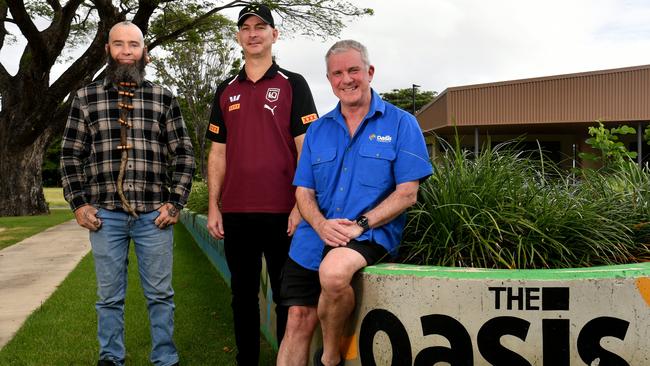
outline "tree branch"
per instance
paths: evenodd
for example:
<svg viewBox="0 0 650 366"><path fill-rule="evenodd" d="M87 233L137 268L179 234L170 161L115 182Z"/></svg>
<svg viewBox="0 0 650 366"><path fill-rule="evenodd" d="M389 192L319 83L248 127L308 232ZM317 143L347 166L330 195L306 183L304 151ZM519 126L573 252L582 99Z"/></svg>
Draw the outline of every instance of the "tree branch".
<svg viewBox="0 0 650 366"><path fill-rule="evenodd" d="M150 50L169 41L177 38L181 35L188 31L193 29L211 16L215 14L224 9L243 6L250 3L250 1L242 1L236 0L226 4L222 6L216 7L178 28L174 30L167 34L161 36L153 40L149 43L148 48Z"/></svg>
<svg viewBox="0 0 650 366"><path fill-rule="evenodd" d="M57 12L61 10L61 6L59 2L54 0L47 0L47 2L54 11Z"/></svg>
<svg viewBox="0 0 650 366"><path fill-rule="evenodd" d="M159 1L145 0L140 0L139 3L138 9L133 18L132 22L140 28L144 35L148 34L149 20L152 15L159 5Z"/></svg>
<svg viewBox="0 0 650 366"><path fill-rule="evenodd" d="M11 13L13 18L21 32L28 42L25 52L31 51L33 53L32 60L40 60L45 59L44 54L46 51L46 45L42 38L41 34L35 26L26 10L23 0L5 0Z"/></svg>
<svg viewBox="0 0 650 366"><path fill-rule="evenodd" d="M8 7L7 7L6 3L2 2L0 2L0 51L4 45L5 38L8 33L6 29L4 23L9 20L7 20Z"/></svg>
<svg viewBox="0 0 650 366"><path fill-rule="evenodd" d="M91 82L94 75L105 63L105 53L104 46L108 41L108 33L111 27L118 22L124 20L124 16L113 6L110 0L95 1L100 20L93 40L84 53L71 65L67 69L50 87L49 91L53 97L63 98L70 93L74 92L82 86Z"/></svg>
<svg viewBox="0 0 650 366"><path fill-rule="evenodd" d="M52 6L58 8L50 25L46 29L42 31L42 37L47 47L47 59L41 61L47 65L47 70L50 70L56 59L61 53L69 36L71 25L77 11L83 0L69 0L63 8L59 6ZM54 0L48 0L48 4L54 2Z"/></svg>

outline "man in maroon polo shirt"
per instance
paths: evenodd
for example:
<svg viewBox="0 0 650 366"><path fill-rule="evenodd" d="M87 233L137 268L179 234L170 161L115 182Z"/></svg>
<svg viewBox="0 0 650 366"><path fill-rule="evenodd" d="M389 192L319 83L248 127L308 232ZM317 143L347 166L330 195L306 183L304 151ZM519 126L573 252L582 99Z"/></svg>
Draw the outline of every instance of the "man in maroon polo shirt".
<svg viewBox="0 0 650 366"><path fill-rule="evenodd" d="M318 118L312 96L305 79L300 75L280 68L272 59L272 46L278 36L270 9L266 5L252 4L243 8L239 15L237 39L244 51L245 65L237 76L218 85L206 136L212 141L208 162L209 211L207 229L213 237L224 240L226 258L231 274L232 305L236 340L238 350L237 361L239 365L257 365L259 361L259 331L260 327L258 293L260 284L261 258L264 254L276 305L279 292L280 272L287 258L290 238L301 218L295 203L295 192L292 182L307 125ZM287 318L287 308L279 305L276 309L278 343L282 340Z"/></svg>

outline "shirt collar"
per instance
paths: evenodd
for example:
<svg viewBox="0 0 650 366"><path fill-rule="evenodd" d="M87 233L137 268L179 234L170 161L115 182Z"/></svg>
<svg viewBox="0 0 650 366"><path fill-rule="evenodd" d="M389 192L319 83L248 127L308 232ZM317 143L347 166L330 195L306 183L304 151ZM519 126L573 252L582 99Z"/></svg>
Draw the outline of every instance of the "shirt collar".
<svg viewBox="0 0 650 366"><path fill-rule="evenodd" d="M262 78L263 79L268 78L266 79L271 79L276 75L279 70L279 66L273 61L271 66L270 67L265 73ZM245 69L245 67L242 67L242 68L238 74L237 78L239 82L247 80L247 75Z"/></svg>
<svg viewBox="0 0 650 366"><path fill-rule="evenodd" d="M366 116L365 115L364 121L370 119L378 114L383 115L385 111L385 102L371 87L371 100L369 110ZM335 109L323 117L328 117L336 119L343 120L343 117L341 111L341 106L340 102L338 102Z"/></svg>

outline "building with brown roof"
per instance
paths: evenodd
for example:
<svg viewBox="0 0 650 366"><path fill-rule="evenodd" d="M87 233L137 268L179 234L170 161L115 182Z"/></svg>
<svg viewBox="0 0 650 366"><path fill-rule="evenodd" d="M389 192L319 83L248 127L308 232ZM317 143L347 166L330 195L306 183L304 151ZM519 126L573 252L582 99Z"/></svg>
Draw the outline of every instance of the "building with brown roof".
<svg viewBox="0 0 650 366"><path fill-rule="evenodd" d="M492 144L523 136L530 146L540 144L554 160L564 162L565 166L576 160L578 152L592 150L586 143L588 127L596 125L596 120L602 120L608 128L625 124L638 130L635 136L627 135L623 140L630 151L637 151L637 145L642 147L638 160L649 157L650 147L642 140L644 127L650 120L650 64L632 67L490 83L447 88L427 105L422 108L416 116L425 134L435 134L449 140L457 129L461 139L461 144L478 152L479 148L489 140Z"/></svg>

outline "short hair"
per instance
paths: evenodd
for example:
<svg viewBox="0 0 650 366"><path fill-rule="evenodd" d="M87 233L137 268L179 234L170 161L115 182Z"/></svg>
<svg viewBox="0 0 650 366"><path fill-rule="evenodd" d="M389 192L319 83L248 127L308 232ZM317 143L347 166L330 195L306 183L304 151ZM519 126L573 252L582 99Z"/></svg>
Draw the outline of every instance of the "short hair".
<svg viewBox="0 0 650 366"><path fill-rule="evenodd" d="M360 53L362 61L365 64L366 68L370 68L370 63L367 49L364 45L357 41L353 40L341 40L332 45L325 55L326 66L330 56L333 55L345 52L351 49L358 51Z"/></svg>

